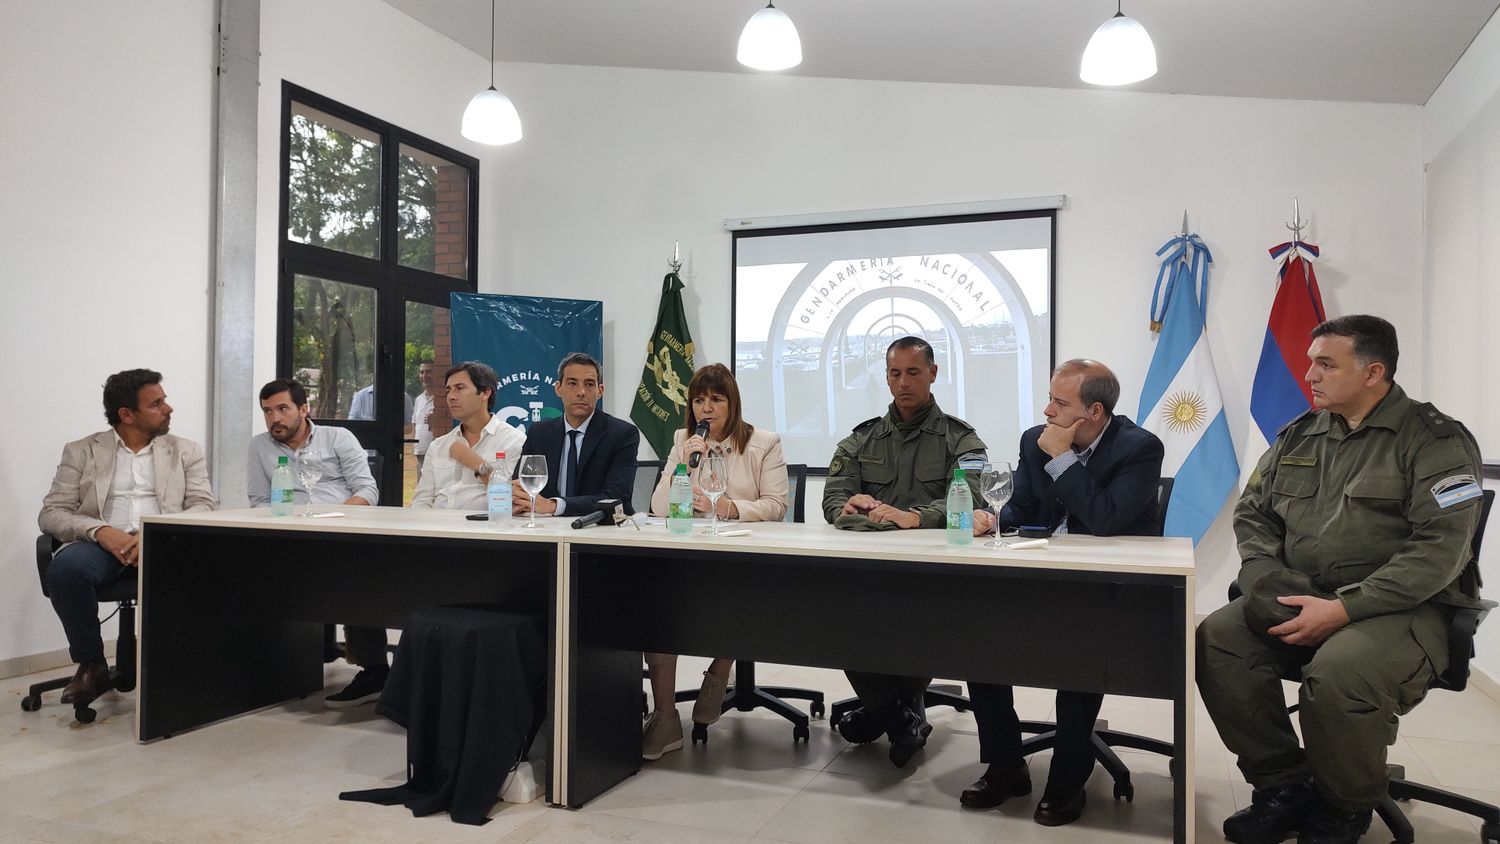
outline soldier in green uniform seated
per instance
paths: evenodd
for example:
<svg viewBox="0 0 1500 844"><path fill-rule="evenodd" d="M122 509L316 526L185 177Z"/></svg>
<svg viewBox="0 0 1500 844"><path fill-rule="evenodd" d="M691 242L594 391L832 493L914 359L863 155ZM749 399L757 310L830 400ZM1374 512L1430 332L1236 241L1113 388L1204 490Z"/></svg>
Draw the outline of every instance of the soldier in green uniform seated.
<svg viewBox="0 0 1500 844"><path fill-rule="evenodd" d="M893 342L886 351L886 376L893 400L886 414L862 423L837 446L830 465L822 503L825 520L843 530L885 530L946 527L946 491L955 467L963 465L974 470L966 474L974 501L982 501L978 491L979 468L986 459L985 445L969 424L942 411L931 396L938 371L931 345L919 338L908 335ZM932 729L925 719L923 696L931 678L905 677L848 670L847 675L863 706L846 714L837 726L845 739L858 744L873 741L884 733L891 739L890 760L900 768L924 745Z"/></svg>
<svg viewBox="0 0 1500 844"><path fill-rule="evenodd" d="M1463 426L1426 403L1414 401L1392 380L1399 355L1395 329L1382 318L1358 315L1323 322L1313 331L1308 374L1316 407L1285 426L1260 462L1235 509L1235 530L1242 563L1237 580L1243 595L1206 618L1197 631L1197 680L1207 710L1254 792L1253 803L1224 821L1224 837L1233 843L1279 842L1295 831L1302 842L1358 842L1387 788L1386 751L1397 735L1397 719L1421 701L1431 680L1447 666L1447 636L1453 607L1473 606L1478 595L1477 571L1469 546L1481 514L1481 460L1475 440ZM1301 669L1299 715L1304 743L1300 745L1285 707L1280 676ZM1289 620L1266 627L1268 598L1291 611ZM1310 578L1309 594L1285 594L1298 580L1287 569Z"/></svg>

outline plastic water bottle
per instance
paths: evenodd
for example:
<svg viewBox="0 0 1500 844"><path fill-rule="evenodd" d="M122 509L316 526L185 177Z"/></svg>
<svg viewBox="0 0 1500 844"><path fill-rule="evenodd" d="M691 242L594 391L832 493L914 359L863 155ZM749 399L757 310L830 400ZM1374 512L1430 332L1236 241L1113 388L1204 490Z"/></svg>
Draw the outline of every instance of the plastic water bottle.
<svg viewBox="0 0 1500 844"><path fill-rule="evenodd" d="M498 530L506 529L512 516L512 494L513 490L509 474L505 469L505 453L497 452L492 466L492 470L488 477L487 497L488 522L491 529Z"/></svg>
<svg viewBox="0 0 1500 844"><path fill-rule="evenodd" d="M270 504L272 516L290 516L293 512L293 500L295 487L287 456L278 456L276 469L272 472Z"/></svg>
<svg viewBox="0 0 1500 844"><path fill-rule="evenodd" d="M692 484L685 464L679 463L676 468L672 477L669 495L668 528L670 534L691 534L693 517L692 504Z"/></svg>
<svg viewBox="0 0 1500 844"><path fill-rule="evenodd" d="M965 469L955 468L952 481L947 492L946 505L947 518L946 523L947 540L950 545L965 546L972 544L973 538L973 501L971 492L965 478Z"/></svg>

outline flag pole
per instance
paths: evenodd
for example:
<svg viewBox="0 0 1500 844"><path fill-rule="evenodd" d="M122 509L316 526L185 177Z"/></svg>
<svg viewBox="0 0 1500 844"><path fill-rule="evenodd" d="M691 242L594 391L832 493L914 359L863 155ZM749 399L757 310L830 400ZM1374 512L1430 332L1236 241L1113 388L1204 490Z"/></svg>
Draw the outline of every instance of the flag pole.
<svg viewBox="0 0 1500 844"><path fill-rule="evenodd" d="M668 263L670 269L673 274L680 274L681 266L679 247L678 241L674 239L674 252L673 257Z"/></svg>

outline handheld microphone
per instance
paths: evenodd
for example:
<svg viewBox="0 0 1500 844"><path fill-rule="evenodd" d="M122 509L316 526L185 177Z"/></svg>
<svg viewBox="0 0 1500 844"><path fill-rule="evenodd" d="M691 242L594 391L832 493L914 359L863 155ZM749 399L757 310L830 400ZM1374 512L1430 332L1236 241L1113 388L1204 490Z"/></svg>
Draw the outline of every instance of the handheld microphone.
<svg viewBox="0 0 1500 844"><path fill-rule="evenodd" d="M595 505L594 510L574 520L570 526L574 529L582 529L602 522L613 517L616 507L621 503L619 499L600 499Z"/></svg>
<svg viewBox="0 0 1500 844"><path fill-rule="evenodd" d="M596 510L586 515L579 517L573 521L571 525L573 529L580 529L597 524L603 521L606 515L603 511Z"/></svg>
<svg viewBox="0 0 1500 844"><path fill-rule="evenodd" d="M709 431L709 423L706 421L699 421L695 428L695 436L702 438L706 437ZM702 456L702 452L695 452L690 458L689 463L689 467L693 469L697 468L700 462Z"/></svg>

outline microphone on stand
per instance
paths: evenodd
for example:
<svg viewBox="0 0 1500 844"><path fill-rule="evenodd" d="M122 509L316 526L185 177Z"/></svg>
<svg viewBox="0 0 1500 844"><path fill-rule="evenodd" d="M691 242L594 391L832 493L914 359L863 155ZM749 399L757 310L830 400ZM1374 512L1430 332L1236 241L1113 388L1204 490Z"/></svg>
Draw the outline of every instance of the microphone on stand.
<svg viewBox="0 0 1500 844"><path fill-rule="evenodd" d="M701 438L705 438L709 431L709 423L706 421L699 421L695 428L695 436ZM697 468L700 462L702 456L702 452L695 452L690 458L689 463L689 467L693 469Z"/></svg>

